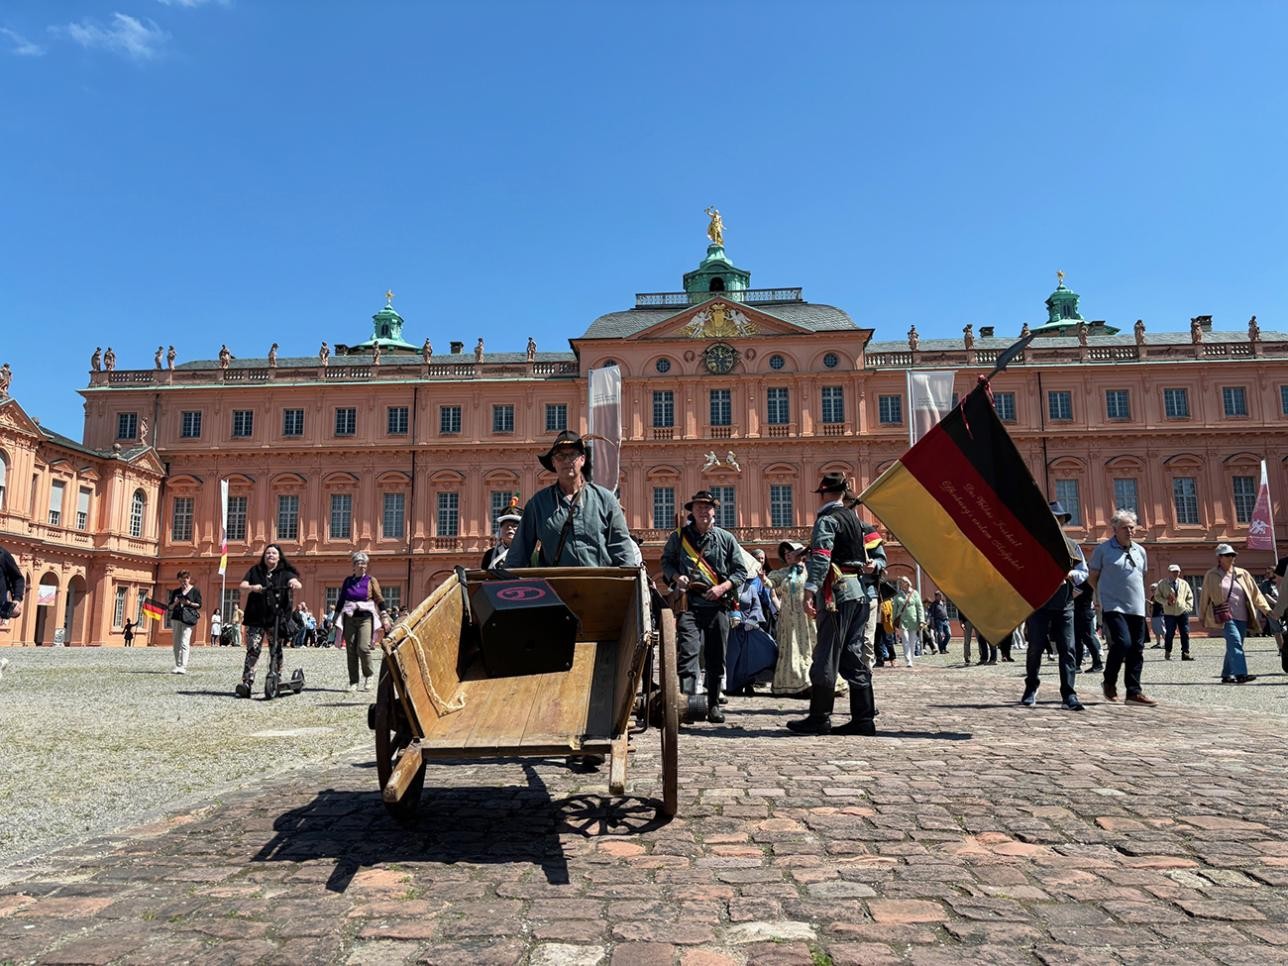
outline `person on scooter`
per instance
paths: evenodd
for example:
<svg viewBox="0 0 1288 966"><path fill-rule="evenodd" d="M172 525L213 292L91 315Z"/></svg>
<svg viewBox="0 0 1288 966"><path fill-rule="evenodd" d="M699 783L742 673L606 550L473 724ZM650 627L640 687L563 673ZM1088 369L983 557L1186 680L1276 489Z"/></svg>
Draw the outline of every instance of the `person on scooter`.
<svg viewBox="0 0 1288 966"><path fill-rule="evenodd" d="M270 655L268 674L280 682L282 673L283 650L292 603L292 591L303 589L298 574L278 544L269 544L263 552L260 561L249 569L240 585L241 589L249 591L244 619L246 650L242 679L234 691L239 698L249 698L254 683L255 667L260 656L264 637L269 637Z"/></svg>

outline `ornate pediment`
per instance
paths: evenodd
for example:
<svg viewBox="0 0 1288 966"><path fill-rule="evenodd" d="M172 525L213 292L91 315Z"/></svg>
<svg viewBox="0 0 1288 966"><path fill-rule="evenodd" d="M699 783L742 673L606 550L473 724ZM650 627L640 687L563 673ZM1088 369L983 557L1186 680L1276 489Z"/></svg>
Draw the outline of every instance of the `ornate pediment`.
<svg viewBox="0 0 1288 966"><path fill-rule="evenodd" d="M40 439L44 438L37 423L28 416L15 399L11 397L0 403L0 427L13 430Z"/></svg>
<svg viewBox="0 0 1288 966"><path fill-rule="evenodd" d="M811 331L750 307L723 299L712 299L686 309L633 335L630 339L698 339L703 340L726 339L808 332Z"/></svg>

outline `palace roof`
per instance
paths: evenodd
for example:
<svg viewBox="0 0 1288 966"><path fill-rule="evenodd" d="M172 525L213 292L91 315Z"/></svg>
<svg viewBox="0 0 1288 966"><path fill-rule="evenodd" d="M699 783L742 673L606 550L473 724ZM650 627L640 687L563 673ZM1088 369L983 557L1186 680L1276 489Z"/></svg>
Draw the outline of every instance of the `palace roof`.
<svg viewBox="0 0 1288 966"><path fill-rule="evenodd" d="M797 301L778 303L752 303L755 310L793 325L816 332L858 330L858 326L844 310L830 305ZM630 337L688 309L668 306L659 308L637 308L605 314L597 318L580 338L586 339L612 339ZM730 292L730 297L737 302L737 293Z"/></svg>

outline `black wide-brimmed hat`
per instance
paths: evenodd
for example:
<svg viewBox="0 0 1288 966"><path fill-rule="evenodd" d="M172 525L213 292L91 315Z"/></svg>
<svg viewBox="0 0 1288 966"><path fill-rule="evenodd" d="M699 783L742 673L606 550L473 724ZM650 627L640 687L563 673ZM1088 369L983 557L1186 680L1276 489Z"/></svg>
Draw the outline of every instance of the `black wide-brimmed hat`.
<svg viewBox="0 0 1288 966"><path fill-rule="evenodd" d="M791 540L783 540L778 547L778 557L786 563L787 553L799 551L805 549L804 545L797 541Z"/></svg>
<svg viewBox="0 0 1288 966"><path fill-rule="evenodd" d="M1060 501L1049 501L1049 508L1058 521L1062 524L1069 522L1073 516L1065 509Z"/></svg>
<svg viewBox="0 0 1288 966"><path fill-rule="evenodd" d="M553 457L558 448L567 446L576 448L586 459L582 469L583 476L589 478L591 460L584 442L580 435L570 430L564 430L557 435L548 452L538 457L540 463L548 472L555 472Z"/></svg>
<svg viewBox="0 0 1288 966"><path fill-rule="evenodd" d="M838 472L829 472L823 476L818 488L813 492L818 493L841 491L847 489L847 480L845 474Z"/></svg>
<svg viewBox="0 0 1288 966"><path fill-rule="evenodd" d="M685 511L691 511L695 503L708 503L719 509L720 505L720 500L707 490L703 489L694 494L684 505Z"/></svg>

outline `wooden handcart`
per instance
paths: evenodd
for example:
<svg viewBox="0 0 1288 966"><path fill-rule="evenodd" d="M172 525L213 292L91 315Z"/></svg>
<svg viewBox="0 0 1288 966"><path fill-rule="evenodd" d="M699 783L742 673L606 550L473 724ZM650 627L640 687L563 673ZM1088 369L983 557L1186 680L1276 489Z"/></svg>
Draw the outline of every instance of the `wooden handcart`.
<svg viewBox="0 0 1288 966"><path fill-rule="evenodd" d="M608 779L610 794L625 795L628 738L638 712L646 728L650 715L660 729L664 815L674 816L677 806L679 700L674 617L664 608L655 628L648 576L638 568L566 568L526 568L516 576L545 579L581 624L570 671L489 678L473 645L476 635L470 601L479 584L496 576L487 572L458 570L395 627L383 642L384 657L376 699L369 712L369 725L374 729L378 777L385 806L398 818L412 818L421 799L427 759L473 759L601 754L609 756Z"/></svg>

